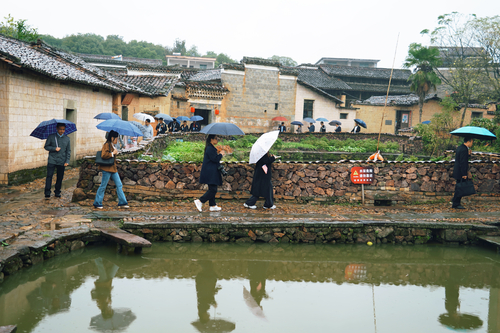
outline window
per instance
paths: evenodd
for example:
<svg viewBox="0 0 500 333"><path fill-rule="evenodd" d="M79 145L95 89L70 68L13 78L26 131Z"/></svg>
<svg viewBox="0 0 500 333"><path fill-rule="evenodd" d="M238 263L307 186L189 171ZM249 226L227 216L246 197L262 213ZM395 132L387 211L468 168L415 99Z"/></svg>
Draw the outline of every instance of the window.
<svg viewBox="0 0 500 333"><path fill-rule="evenodd" d="M205 64L200 64L200 67L198 68L203 69L207 69L207 65Z"/></svg>
<svg viewBox="0 0 500 333"><path fill-rule="evenodd" d="M471 117L472 118L483 118L483 112L472 112Z"/></svg>
<svg viewBox="0 0 500 333"><path fill-rule="evenodd" d="M348 119L348 113L340 113L340 119Z"/></svg>
<svg viewBox="0 0 500 333"><path fill-rule="evenodd" d="M304 100L303 114L303 118L309 117L312 118L313 116L313 108L314 100Z"/></svg>
<svg viewBox="0 0 500 333"><path fill-rule="evenodd" d="M275 103L275 110L278 110L278 103Z"/></svg>
<svg viewBox="0 0 500 333"><path fill-rule="evenodd" d="M487 111L487 114L490 115L495 115L496 114L495 111Z"/></svg>
<svg viewBox="0 0 500 333"><path fill-rule="evenodd" d="M392 125L392 120L385 120L385 125Z"/></svg>
<svg viewBox="0 0 500 333"><path fill-rule="evenodd" d="M177 108L180 108L180 101L177 101Z"/></svg>

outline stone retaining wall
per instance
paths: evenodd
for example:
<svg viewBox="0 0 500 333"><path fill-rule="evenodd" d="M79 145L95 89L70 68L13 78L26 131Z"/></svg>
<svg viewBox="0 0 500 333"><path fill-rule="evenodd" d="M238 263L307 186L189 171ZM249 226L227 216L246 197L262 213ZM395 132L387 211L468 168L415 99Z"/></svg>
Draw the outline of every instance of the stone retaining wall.
<svg viewBox="0 0 500 333"><path fill-rule="evenodd" d="M371 163L351 161L339 163L335 162L327 163L275 163L273 167L273 182L276 199L307 201L357 202L362 200L361 185L354 185L350 179L350 171L353 166L374 166L375 178L372 184L365 186L365 198L367 203L374 203L377 199L395 203L422 202L440 200L449 200L453 194L455 181L452 177L454 162L429 163ZM128 196L143 200L179 199L199 197L207 187L198 183L201 168L201 164L187 163L163 163L143 162L127 160L118 162L118 171L124 185L124 191ZM243 199L249 196L254 167L246 163L230 163L225 165L228 175L223 178L223 184L219 189L218 197L225 199ZM500 162L472 162L470 169L478 194L474 197L499 199L500 193ZM93 199L101 178L93 159L86 159L81 166L80 176L74 198L81 201L87 197ZM108 186L108 193L116 193L112 186Z"/></svg>

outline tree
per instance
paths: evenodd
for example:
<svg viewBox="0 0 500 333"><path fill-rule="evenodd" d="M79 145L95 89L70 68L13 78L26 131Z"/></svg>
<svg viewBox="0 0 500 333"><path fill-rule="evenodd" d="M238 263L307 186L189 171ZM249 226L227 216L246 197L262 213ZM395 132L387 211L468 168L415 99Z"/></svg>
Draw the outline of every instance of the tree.
<svg viewBox="0 0 500 333"><path fill-rule="evenodd" d="M422 123L423 104L424 105L426 95L431 91L435 90L437 86L442 82L432 68L440 67L439 66L441 62L439 56L439 50L435 48L429 48L417 43L412 43L409 48L408 55L405 60L404 67L407 68L415 67L413 72L408 79L411 83L410 90L416 93L419 98L419 123Z"/></svg>
<svg viewBox="0 0 500 333"><path fill-rule="evenodd" d="M279 65L285 66L294 67L298 65L297 62L292 59L293 58L287 57L274 55L271 57L267 59L277 61L281 64Z"/></svg>
<svg viewBox="0 0 500 333"><path fill-rule="evenodd" d="M186 41L184 40L176 39L173 46L172 51L172 53L180 53L181 55L185 55L187 50L186 47Z"/></svg>
<svg viewBox="0 0 500 333"><path fill-rule="evenodd" d="M19 20L15 21L15 20L10 14L6 17L4 17L4 22L0 23L0 33L14 38L28 42L36 42L40 36L36 28L32 28L31 26L26 23L26 20Z"/></svg>
<svg viewBox="0 0 500 333"><path fill-rule="evenodd" d="M485 59L489 59L488 58L483 48L479 45L474 27L475 15L463 15L456 12L438 16L438 27L431 32L427 29L420 33L430 35L431 43L437 46L443 64L443 68L434 68L437 74L444 84L448 85L451 89L451 97L459 104L464 107L463 108L460 126L463 126L466 113L468 108L471 103L481 103L493 97L493 90L489 83L490 79L488 73L485 69Z"/></svg>
<svg viewBox="0 0 500 333"><path fill-rule="evenodd" d="M236 62L238 61L234 60L227 55L223 53L221 53L216 57L216 61L215 66L217 67L222 64L227 63L238 63Z"/></svg>

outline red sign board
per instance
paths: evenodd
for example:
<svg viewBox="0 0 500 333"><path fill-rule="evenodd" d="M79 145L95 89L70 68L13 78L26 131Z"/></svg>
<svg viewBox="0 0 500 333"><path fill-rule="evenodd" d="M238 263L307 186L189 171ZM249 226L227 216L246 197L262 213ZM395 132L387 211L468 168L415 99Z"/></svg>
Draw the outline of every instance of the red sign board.
<svg viewBox="0 0 500 333"><path fill-rule="evenodd" d="M375 175L373 167L368 166L366 167L352 167L351 170L351 179L352 183L357 184L370 184L373 182Z"/></svg>

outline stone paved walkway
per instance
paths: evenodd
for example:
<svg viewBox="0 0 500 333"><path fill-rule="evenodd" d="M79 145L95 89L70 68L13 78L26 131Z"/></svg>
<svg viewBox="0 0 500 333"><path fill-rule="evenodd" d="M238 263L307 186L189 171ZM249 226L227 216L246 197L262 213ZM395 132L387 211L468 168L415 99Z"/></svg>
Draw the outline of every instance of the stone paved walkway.
<svg viewBox="0 0 500 333"><path fill-rule="evenodd" d="M64 181L62 198L44 199L42 190L44 179L26 185L24 191L16 187L3 187L0 192L0 242L12 243L16 238L28 232L38 234L51 230L56 230L81 226L92 227L92 220L119 220L127 222L151 222L155 221L188 222L291 222L295 223L339 221L344 222L376 221L383 222L426 223L464 223L477 225L500 226L500 205L491 202L471 201L468 205L475 208L462 211L451 210L448 203L424 205L389 207L379 207L354 205L340 205L300 204L277 202L278 209L274 210L257 209L255 211L243 208L242 202L228 201L220 201L219 204L224 210L214 213L208 212L198 213L191 201L165 202L130 202L131 210L119 210L114 201L104 201L104 210L95 210L91 205L91 200L81 203L71 203L72 193L76 185L77 173L73 172L73 177Z"/></svg>

